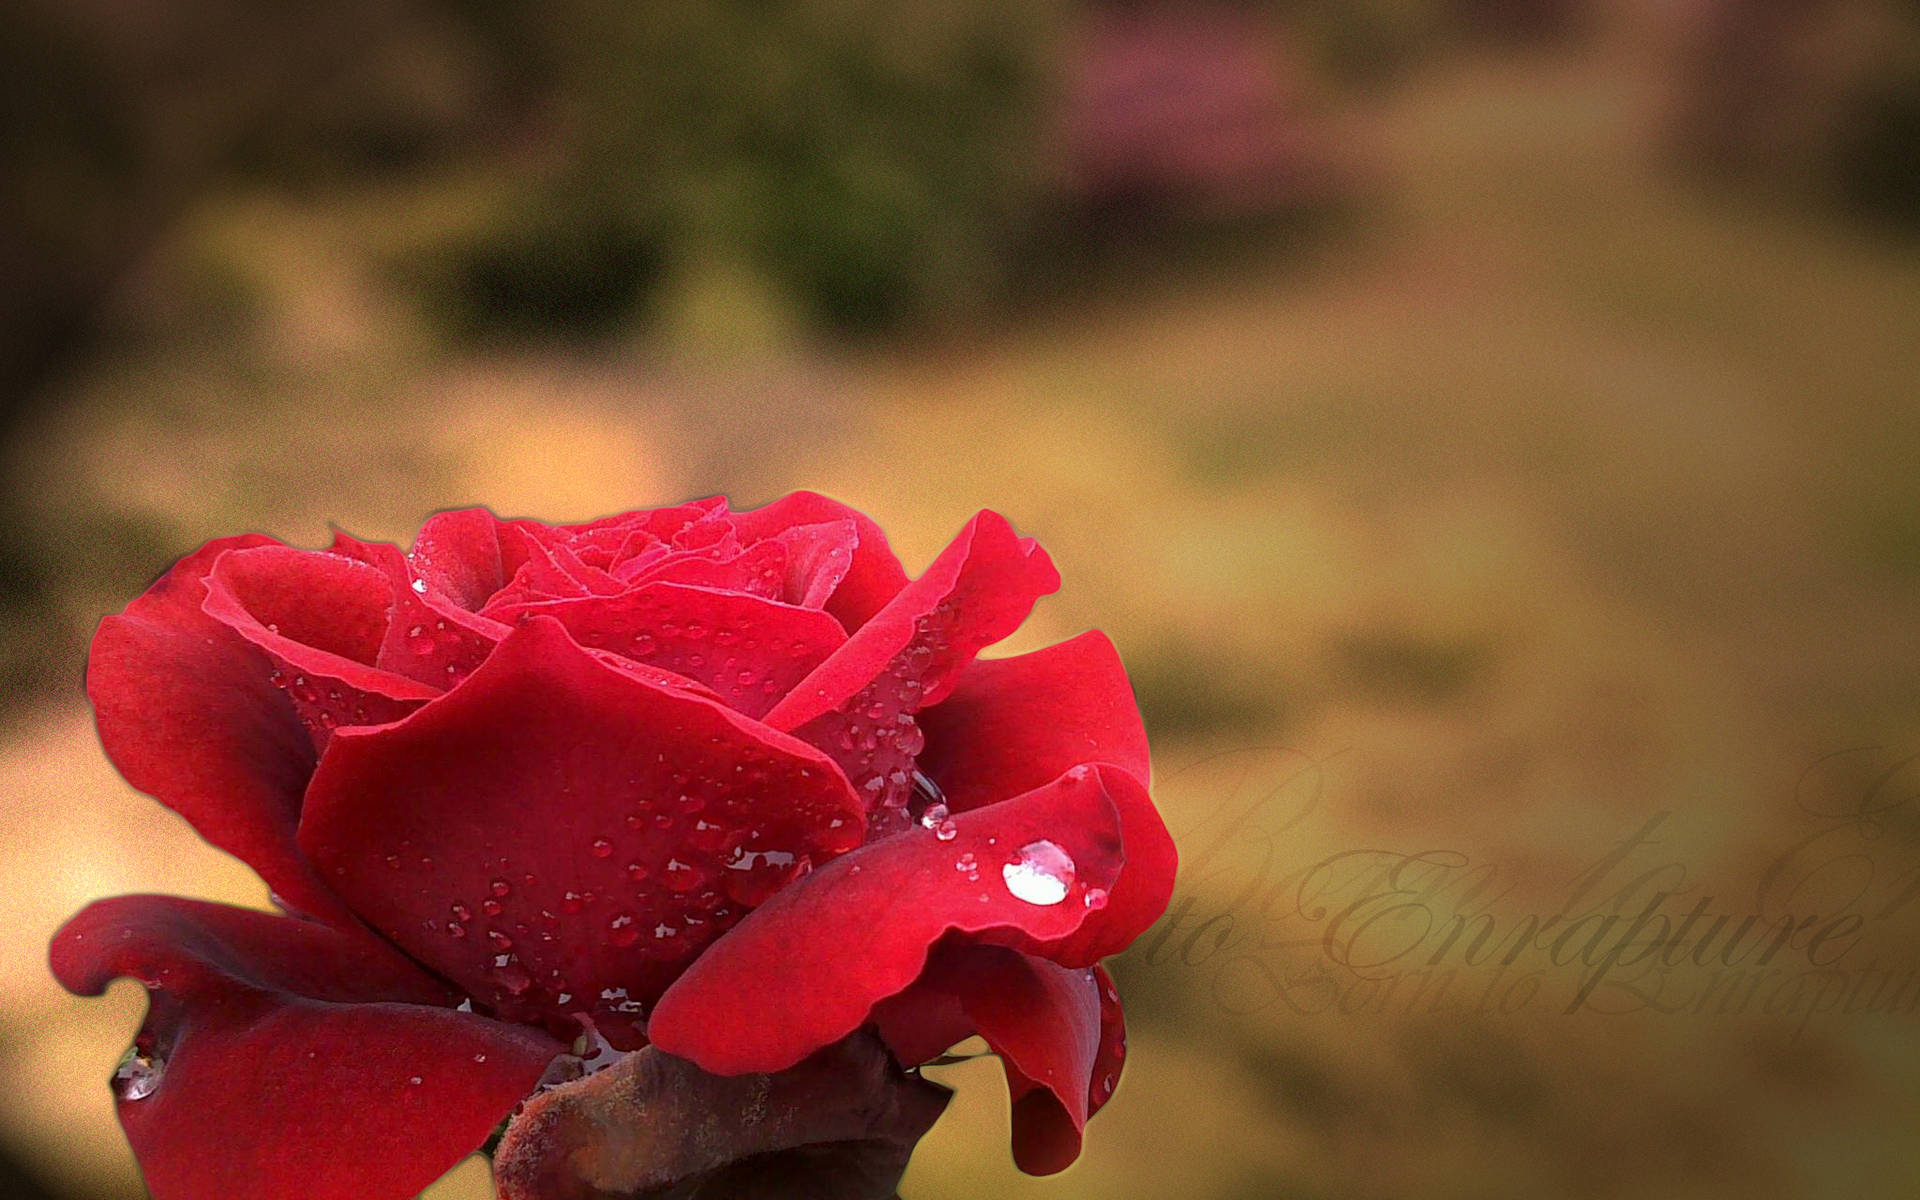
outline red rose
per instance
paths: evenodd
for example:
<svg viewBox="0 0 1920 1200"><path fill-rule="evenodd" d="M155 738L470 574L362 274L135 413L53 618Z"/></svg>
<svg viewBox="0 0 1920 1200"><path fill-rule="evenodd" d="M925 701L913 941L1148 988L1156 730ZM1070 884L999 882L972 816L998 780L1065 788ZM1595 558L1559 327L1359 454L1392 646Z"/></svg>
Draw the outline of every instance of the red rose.
<svg viewBox="0 0 1920 1200"><path fill-rule="evenodd" d="M985 511L911 583L873 522L830 499L802 492L740 514L718 499L559 527L459 510L429 519L410 553L341 536L319 553L252 536L210 542L98 630L87 682L105 749L128 779L258 870L289 917L158 896L116 897L82 911L53 940L52 969L73 992L96 995L116 975L141 979L151 1011L117 1080L118 1113L156 1200L403 1200L479 1146L584 1029L623 1052L649 1044L717 1076L781 1072L866 1028L908 1067L977 1032L1001 1055L1014 1097L1014 1151L1021 1168L1043 1174L1073 1161L1085 1120L1110 1095L1124 1047L1117 997L1096 964L1141 934L1168 902L1176 852L1147 795L1148 749L1122 665L1098 632L1014 659L975 660L1059 583L1046 553Z"/></svg>

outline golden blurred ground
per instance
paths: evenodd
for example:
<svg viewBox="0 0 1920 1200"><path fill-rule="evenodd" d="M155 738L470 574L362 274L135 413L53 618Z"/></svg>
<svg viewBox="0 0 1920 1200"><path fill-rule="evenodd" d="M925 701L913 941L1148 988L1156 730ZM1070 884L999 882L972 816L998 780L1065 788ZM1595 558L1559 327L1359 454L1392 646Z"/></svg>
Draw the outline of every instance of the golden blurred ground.
<svg viewBox="0 0 1920 1200"><path fill-rule="evenodd" d="M168 555L242 527L318 544L330 520L363 536L401 538L431 509L470 502L558 521L723 490L744 505L804 485L873 513L917 569L977 506L994 506L1050 547L1067 581L1008 650L1103 626L1132 665L1156 745L1157 795L1190 861L1177 937L1121 963L1135 1029L1127 1079L1072 1171L1052 1181L1020 1178L1005 1155L1003 1095L990 1060L942 1070L962 1094L918 1156L902 1192L913 1200L976 1197L1912 1196L1920 1183L1920 1048L1914 1014L1822 1018L1729 1014L1291 1012L1191 933L1210 914L1248 915L1247 889L1341 849L1446 847L1510 873L1524 912L1653 813L1671 811L1663 853L1718 895L1749 895L1767 861L1806 830L1794 787L1820 756L1855 747L1920 751L1919 257L1802 215L1679 188L1648 162L1643 79L1614 61L1547 58L1461 65L1424 78L1357 120L1386 179L1377 220L1297 252L1254 247L1209 270L1114 285L1070 311L970 342L826 358L788 350L724 279L687 311L700 350L663 362L646 347L602 357L441 355L355 256L368 216L246 195L199 217L168 253L245 272L267 315L241 329L107 360L81 377L27 460L48 513L134 514ZM38 965L47 934L86 899L133 889L261 902L258 884L111 776L82 711L63 706L17 723L0 752L0 881L17 915L3 937L0 1115L5 1135L100 1197L138 1194L102 1083L136 1022L137 994L84 1003L61 995ZM1246 789L1279 784L1299 754L1327 761L1322 803L1291 827L1274 812L1231 826ZM1897 879L1920 861L1912 823L1888 822L1876 861ZM1882 965L1915 964L1910 910L1880 929ZM472 1162L431 1193L438 1200L487 1196L485 1172ZM1862 779L1842 774L1816 786L1844 799Z"/></svg>

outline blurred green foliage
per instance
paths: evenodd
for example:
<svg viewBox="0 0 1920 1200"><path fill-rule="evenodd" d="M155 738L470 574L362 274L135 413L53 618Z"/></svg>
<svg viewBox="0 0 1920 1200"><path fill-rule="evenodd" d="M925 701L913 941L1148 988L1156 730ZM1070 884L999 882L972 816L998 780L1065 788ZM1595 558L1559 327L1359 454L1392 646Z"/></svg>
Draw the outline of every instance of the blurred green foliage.
<svg viewBox="0 0 1920 1200"><path fill-rule="evenodd" d="M496 210L442 243L439 281L458 312L520 328L593 329L626 317L655 288L716 262L754 272L780 289L816 324L831 332L866 332L967 309L988 297L1030 212L1058 4L1005 0L724 0L698 5L636 5L610 0L566 0L539 8L498 3L481 9L480 29L492 52L517 69L551 143Z"/></svg>

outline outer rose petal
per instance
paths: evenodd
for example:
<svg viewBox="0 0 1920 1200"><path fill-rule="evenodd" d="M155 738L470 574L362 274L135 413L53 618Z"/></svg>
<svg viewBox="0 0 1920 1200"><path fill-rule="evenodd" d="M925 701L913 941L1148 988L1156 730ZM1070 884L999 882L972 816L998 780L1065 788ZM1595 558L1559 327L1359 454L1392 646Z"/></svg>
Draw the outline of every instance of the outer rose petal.
<svg viewBox="0 0 1920 1200"><path fill-rule="evenodd" d="M1088 922L1074 938L1048 956L1072 965L1091 964L1122 951L1159 919L1170 901L1178 865L1178 851L1143 783L1133 773L1098 764L1092 768L1099 773L1120 819L1127 867L1110 891L1097 919ZM999 805L991 805L982 811L991 811Z"/></svg>
<svg viewBox="0 0 1920 1200"><path fill-rule="evenodd" d="M1026 795L957 816L951 839L919 828L866 845L783 890L700 957L661 998L648 1032L656 1046L719 1074L779 1071L862 1025L877 1003L905 989L920 975L930 948L951 930L972 935L972 939L1075 962L1080 947L1137 935L1139 929L1099 933L1109 911L1088 904L1087 895L1113 889L1122 871L1121 819L1111 794L1116 785L1136 784L1124 772L1075 771ZM1049 865L1066 888L1055 903L1038 903L1015 895L1006 871L1019 860L1049 862L1042 843L1049 842L1071 863L1071 879L1060 878L1058 858Z"/></svg>
<svg viewBox="0 0 1920 1200"><path fill-rule="evenodd" d="M852 521L857 538L845 574L823 607L851 632L861 627L906 585L906 575L878 525L858 511L817 493L797 491L770 503L760 509L734 514L734 525L743 541L773 538L792 527Z"/></svg>
<svg viewBox="0 0 1920 1200"><path fill-rule="evenodd" d="M130 784L180 813L211 843L244 859L293 908L336 924L358 926L347 907L327 889L294 845L302 795L314 764L314 748L287 698L269 682L273 666L266 654L202 611L205 576L219 557L230 550L278 544L252 535L214 541L182 560L123 613L103 619L91 647L86 684L105 751Z"/></svg>
<svg viewBox="0 0 1920 1200"><path fill-rule="evenodd" d="M1012 1099L1013 1154L1020 1169L1030 1174L1050 1174L1066 1168L1077 1157L1089 1109L1089 1091L1100 1047L1101 1013L1099 986L1091 970L1068 969L1039 958L1004 950L990 960L984 952L996 948L982 947L969 959L948 960L947 970L963 1007L993 1051L1001 1057Z"/></svg>
<svg viewBox="0 0 1920 1200"><path fill-rule="evenodd" d="M591 1012L600 1031L622 1049L639 1044L637 1016L702 946L801 868L859 843L859 807L829 759L795 739L776 733L693 691L666 688L595 658L549 618L536 618L510 635L465 684L402 723L336 735L312 782L299 841L357 912L402 947L466 989L481 1004L515 1019L567 1022L573 1013Z"/></svg>
<svg viewBox="0 0 1920 1200"><path fill-rule="evenodd" d="M1101 1005L1100 1046L1089 1090L1089 1117L1100 1110L1111 1098L1117 1088L1127 1049L1127 1040L1119 993L1104 966L1095 965L1092 972L1098 985Z"/></svg>
<svg viewBox="0 0 1920 1200"><path fill-rule="evenodd" d="M923 1063L966 1037L979 1034L1002 1060L1011 1093L1014 1154L1019 1168L1031 1174L1050 1174L1065 1168L1077 1157L1085 1123L1113 1092L1125 1046L1117 995L1103 969L1072 969L1003 947L970 945L951 936L932 952L926 972L910 989L885 1001L874 1014L886 1042L901 1062Z"/></svg>
<svg viewBox="0 0 1920 1200"><path fill-rule="evenodd" d="M1146 783L1149 773L1148 743L1133 692L1116 651L1104 634L1093 631L1042 650L1011 658L974 661L961 672L949 698L918 717L927 742L918 766L939 784L951 809L962 811L1024 792L1083 762L1113 763Z"/></svg>
<svg viewBox="0 0 1920 1200"><path fill-rule="evenodd" d="M154 1200L407 1200L470 1152L533 1086L562 1045L538 1032L443 1008L447 991L404 961L313 923L167 897L134 896L98 903L77 916L54 939L51 964L64 985L81 994L98 994L115 974L142 978L153 998L137 1047L149 1057L144 1095L121 1085L118 1112Z"/></svg>

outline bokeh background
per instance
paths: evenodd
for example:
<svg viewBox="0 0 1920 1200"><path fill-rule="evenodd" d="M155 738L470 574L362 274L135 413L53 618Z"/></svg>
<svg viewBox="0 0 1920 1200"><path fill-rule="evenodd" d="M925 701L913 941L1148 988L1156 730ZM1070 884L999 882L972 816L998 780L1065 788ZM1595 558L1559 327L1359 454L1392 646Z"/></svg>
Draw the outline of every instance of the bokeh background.
<svg viewBox="0 0 1920 1200"><path fill-rule="evenodd" d="M0 456L0 1133L15 1196L140 1197L105 1085L144 1003L134 984L79 1002L45 975L46 937L87 900L142 889L265 904L254 877L120 781L100 754L79 687L91 627L203 538L250 529L315 547L333 526L404 543L426 512L463 503L565 521L722 491L744 507L804 485L873 513L917 571L977 507L994 506L1051 548L1067 582L1005 651L1104 627L1127 658L1156 749L1156 794L1190 862L1173 917L1118 965L1134 1036L1127 1078L1069 1173L1035 1182L1012 1169L995 1063L943 1069L962 1092L903 1185L905 1197L1912 1197L1920 1185L1920 991L1867 1011L1560 1012L1560 1005L1285 1004L1267 984L1303 963L1277 893L1291 874L1343 849L1443 850L1499 877L1498 917L1547 912L1586 866L1662 812L1658 855L1723 912L1762 909L1779 853L1822 830L1859 852L1793 901L1874 918L1847 961L1920 982L1912 885L1920 855L1920 673L1920 10L1909 0L1303 0L1107 3L1086 0L345 1L314 7L207 0L11 0L0 45ZM438 1200L491 1195L476 1159L428 1194ZM1470 968L1455 995L1480 996L1493 969Z"/></svg>

